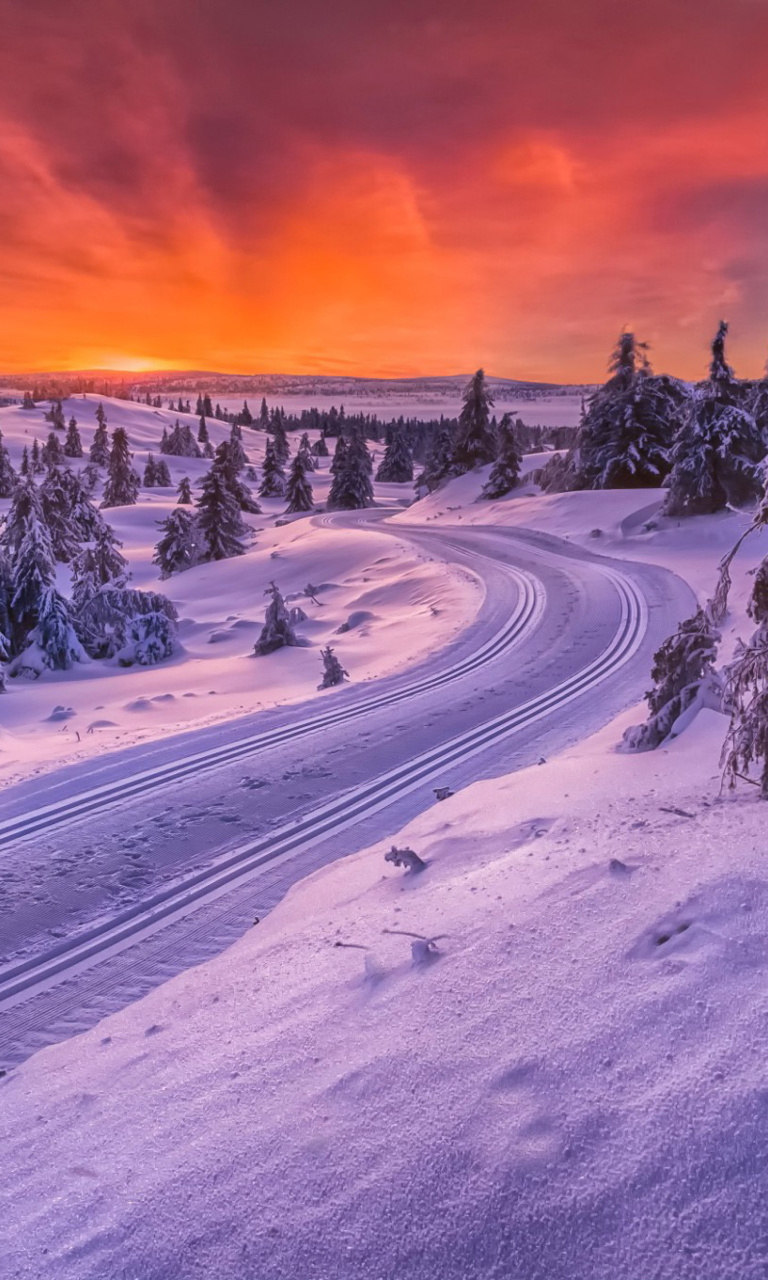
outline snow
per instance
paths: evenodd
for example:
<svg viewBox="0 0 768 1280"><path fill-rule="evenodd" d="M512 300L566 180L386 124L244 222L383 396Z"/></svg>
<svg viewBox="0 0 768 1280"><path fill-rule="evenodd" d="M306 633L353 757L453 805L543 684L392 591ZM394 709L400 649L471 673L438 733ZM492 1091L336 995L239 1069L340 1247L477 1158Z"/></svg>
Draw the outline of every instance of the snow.
<svg viewBox="0 0 768 1280"><path fill-rule="evenodd" d="M203 459L167 457L174 490L141 489L138 504L104 512L124 546L134 586L162 591L172 599L180 614L180 652L156 668L121 669L116 662L88 662L65 672L46 672L38 681L10 680L0 706L0 784L184 729L197 728L251 712L316 697L322 670L320 648L331 641L355 683L382 677L441 647L472 621L482 597L482 587L472 575L414 549L411 544L382 533L317 527L321 517L294 518L275 528L284 515L285 499L259 500L265 514L244 519L257 532L252 546L244 557L200 566L162 581L152 559L160 522L176 507L176 487L183 474L191 477L194 496L209 464ZM318 608L301 599L310 620L298 629L311 646L255 662L251 654L265 617L266 589L273 578L287 597L302 592L307 583L326 584ZM126 427L137 468L142 472L148 451L157 449L164 424L172 426L177 417L197 427L198 418L102 397L109 428ZM0 409L0 429L15 467L35 435L43 443L51 427L43 419L44 406L31 412L12 406ZM73 465L87 464L99 396L64 400L64 415L77 417L86 456ZM412 500L412 484L376 485L376 501L394 505ZM311 476L316 504L324 505L331 480L328 457ZM244 431L244 445L253 464L260 470L265 442L264 433ZM372 617L348 635L335 635L351 612L370 609ZM65 700L75 712L63 726L49 721L52 708ZM214 446L229 435L229 427L212 419L207 422ZM59 566L58 585L68 595L69 571ZM0 499L0 515L10 503ZM298 435L289 439L295 452Z"/></svg>
<svg viewBox="0 0 768 1280"><path fill-rule="evenodd" d="M185 974L78 1039L41 1052L0 1084L0 1125L7 1178L0 1195L8 1274L21 1279L185 1278L406 1276L414 1280L475 1276L607 1280L762 1277L768 1264L763 1204L766 885L763 864L764 810L751 798L714 800L723 717L705 711L693 732L662 751L629 761L613 751L620 723L556 761L465 790L425 813L397 837L429 863L418 877L390 868L382 845L327 868L300 885L276 911L215 962ZM440 939L436 959L414 962L410 939L392 929Z"/></svg>

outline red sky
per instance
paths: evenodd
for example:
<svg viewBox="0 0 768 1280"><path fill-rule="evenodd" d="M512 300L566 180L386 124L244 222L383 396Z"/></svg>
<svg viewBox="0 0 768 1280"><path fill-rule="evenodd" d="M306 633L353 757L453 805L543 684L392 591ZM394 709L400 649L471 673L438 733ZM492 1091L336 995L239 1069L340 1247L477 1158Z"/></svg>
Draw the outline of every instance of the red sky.
<svg viewBox="0 0 768 1280"><path fill-rule="evenodd" d="M694 378L705 370L707 344L721 315L731 321L731 357L741 375L758 375L768 349L768 0L648 0L641 6L602 0L261 0L0 0L0 370L170 366L238 370L399 375L469 371L481 364L497 375L563 380L599 380L617 332L627 324L652 343L655 367Z"/></svg>

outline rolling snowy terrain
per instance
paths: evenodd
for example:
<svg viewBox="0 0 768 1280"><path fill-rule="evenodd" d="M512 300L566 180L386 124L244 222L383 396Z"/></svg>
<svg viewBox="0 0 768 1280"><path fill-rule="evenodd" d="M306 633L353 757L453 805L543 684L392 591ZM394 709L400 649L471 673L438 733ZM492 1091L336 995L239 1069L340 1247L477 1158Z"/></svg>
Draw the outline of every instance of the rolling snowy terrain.
<svg viewBox="0 0 768 1280"><path fill-rule="evenodd" d="M763 864L764 811L752 791L721 795L718 759L728 721L707 709L667 747L638 757L616 751L625 727L640 720L652 649L682 614L713 591L717 562L747 525L733 512L681 521L658 517L658 489L541 495L527 483L499 502L476 502L487 469L460 478L377 527L327 517L262 532L240 568L270 550L254 573L260 594L275 549L296 555L295 586L320 573L305 556L340 557L352 582L333 619L360 605L361 577L378 569L396 601L399 572L425 573L446 608L463 610L461 633L430 627L405 642L410 661L475 661L501 619L520 608L520 625L497 661L440 695L440 710L458 718L433 738L415 694L378 712L372 749L380 777L388 754L442 742L438 774L390 810L356 818L354 786L346 795L360 851L338 862L316 841L301 856L305 875L276 908L219 957L181 974L83 1034L35 1054L0 1080L0 1135L5 1156L0 1203L11 1275L21 1280L340 1278L601 1280L763 1277L768 1267L762 1173L765 1118L763 971L768 960L768 895ZM200 860L194 832L223 812L237 812L230 773L197 776L183 825L169 827L168 848ZM133 827L105 806L87 865L94 883L107 845L115 864L130 862L171 794L166 787ZM723 657L749 628L743 607L766 536L755 532L736 558ZM540 696L554 704L527 728L517 720L469 767L453 745L460 723L477 735ZM65 828L36 841L36 874L75 852ZM4 825L25 821L46 782L26 782ZM385 655L361 633L358 660L370 676L385 674ZM427 866L415 874L384 861L390 844L413 849ZM324 741L338 746L350 784L366 761L345 748L342 722ZM76 800L76 766L66 784L51 778L53 807ZM417 621L401 600L392 608L400 646ZM3 863L16 877L31 845L23 838ZM172 746L160 741L131 749L170 763ZM250 909L262 891L250 868L240 891ZM344 690L332 706L341 710L379 690ZM217 927L209 906L197 916L198 944ZM236 742L209 725L199 739L229 750ZM457 794L428 806L432 782L452 784ZM128 968L141 948L137 941L108 962ZM394 693L416 676L403 671L380 685ZM291 882L288 854L274 889L278 898ZM241 584L205 618L212 628ZM30 1010L50 999L42 975ZM99 971L75 968L62 989ZM638 612L631 632L617 601ZM118 785L103 761L98 785ZM275 703L293 697L286 677ZM168 689L175 666L157 668ZM70 1030L89 1023L70 1013Z"/></svg>

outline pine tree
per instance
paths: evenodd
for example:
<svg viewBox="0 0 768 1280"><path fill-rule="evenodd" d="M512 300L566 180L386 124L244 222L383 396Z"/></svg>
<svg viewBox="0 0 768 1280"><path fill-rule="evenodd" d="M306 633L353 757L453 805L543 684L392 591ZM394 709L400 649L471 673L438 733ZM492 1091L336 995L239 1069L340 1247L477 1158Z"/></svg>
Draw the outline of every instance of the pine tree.
<svg viewBox="0 0 768 1280"><path fill-rule="evenodd" d="M145 488L154 487L156 483L156 465L151 451L148 455L143 476L143 484Z"/></svg>
<svg viewBox="0 0 768 1280"><path fill-rule="evenodd" d="M69 422L65 442L63 447L63 451L66 456L72 458L79 458L83 456L83 449L76 418L72 416Z"/></svg>
<svg viewBox="0 0 768 1280"><path fill-rule="evenodd" d="M92 549L99 585L103 585L110 582L121 581L125 578L127 567L127 560L118 549L124 544L116 537L112 526L101 518L94 540L94 544Z"/></svg>
<svg viewBox="0 0 768 1280"><path fill-rule="evenodd" d="M443 482L456 474L453 468L453 447L451 435L447 427L441 427L435 436L426 458L423 471L416 480L416 488L418 493L425 488L430 493L435 491Z"/></svg>
<svg viewBox="0 0 768 1280"><path fill-rule="evenodd" d="M303 455L304 461L305 471L312 472L316 471L316 466L310 445L308 435L305 431L301 437L298 452Z"/></svg>
<svg viewBox="0 0 768 1280"><path fill-rule="evenodd" d="M715 664L720 637L706 611L699 608L695 614L681 623L676 633L666 640L655 654L651 674L656 686L645 695L651 715L645 724L632 727L625 732L624 743L628 750L642 751L655 749L667 739L682 714L704 704L705 697L715 694Z"/></svg>
<svg viewBox="0 0 768 1280"><path fill-rule="evenodd" d="M249 410L247 399L244 403L243 408L239 416L240 423L247 426L251 426L253 421L252 415Z"/></svg>
<svg viewBox="0 0 768 1280"><path fill-rule="evenodd" d="M269 411L266 399L263 396L260 408L259 419L259 425L260 429L265 430L268 428L269 422Z"/></svg>
<svg viewBox="0 0 768 1280"><path fill-rule="evenodd" d="M129 441L124 428L118 427L112 433L112 445L109 457L108 477L105 485L102 503L102 508L136 504L140 483L139 478L132 466L132 456L129 449Z"/></svg>
<svg viewBox="0 0 768 1280"><path fill-rule="evenodd" d="M23 395L22 409L27 410L33 410L35 407L35 402L30 391L25 391Z"/></svg>
<svg viewBox="0 0 768 1280"><path fill-rule="evenodd" d="M322 689L339 685L348 677L348 673L341 665L340 661L335 656L334 651L329 644L325 649L322 649L320 655L324 665L323 679L318 688Z"/></svg>
<svg viewBox="0 0 768 1280"><path fill-rule="evenodd" d="M390 432L390 439L385 448L383 459L376 473L376 480L381 482L394 483L405 483L413 480L413 458L406 442L403 430L398 426Z"/></svg>
<svg viewBox="0 0 768 1280"><path fill-rule="evenodd" d="M27 644L10 666L9 675L36 678L45 670L68 670L77 662L87 661L87 656L77 636L68 604L52 585L48 585L41 593L38 607L36 624L29 634Z"/></svg>
<svg viewBox="0 0 768 1280"><path fill-rule="evenodd" d="M29 477L34 472L30 464L29 454L27 446L23 446L19 475L23 478Z"/></svg>
<svg viewBox="0 0 768 1280"><path fill-rule="evenodd" d="M337 438L333 457L329 468L331 475L335 477L340 474L344 467L347 450L347 443L346 438L340 434Z"/></svg>
<svg viewBox="0 0 768 1280"><path fill-rule="evenodd" d="M165 455L197 458L203 456L189 424L181 423L177 419L170 434L165 427L160 445L160 452ZM205 445L206 455L210 444L210 440Z"/></svg>
<svg viewBox="0 0 768 1280"><path fill-rule="evenodd" d="M313 507L313 492L311 483L307 480L306 471L305 455L299 450L293 460L285 492L288 500L286 514L292 514L310 511Z"/></svg>
<svg viewBox="0 0 768 1280"><path fill-rule="evenodd" d="M214 464L204 478L201 495L197 503L199 526L203 549L203 557L207 560L219 560L245 554L245 547L242 540L246 532L242 519L239 506L228 485L222 468Z"/></svg>
<svg viewBox="0 0 768 1280"><path fill-rule="evenodd" d="M51 403L51 409L44 414L45 420L51 423L55 430L64 430L65 426L65 422L62 404L60 400Z"/></svg>
<svg viewBox="0 0 768 1280"><path fill-rule="evenodd" d="M209 417L213 417L213 409L210 396L206 393L203 398L203 411L202 416L207 418Z"/></svg>
<svg viewBox="0 0 768 1280"><path fill-rule="evenodd" d="M321 432L320 436L314 443L311 448L312 454L317 457L325 457L329 456L329 452L324 433Z"/></svg>
<svg viewBox="0 0 768 1280"><path fill-rule="evenodd" d="M200 537L195 516L188 509L178 507L159 525L162 535L156 546L153 561L160 569L162 578L166 578L173 574L192 567L197 563L200 551Z"/></svg>
<svg viewBox="0 0 768 1280"><path fill-rule="evenodd" d="M373 502L373 492L370 475L372 469L370 455L361 432L357 429L349 440L343 453L343 462L334 475L327 506L329 510L346 510L363 509ZM334 464L339 456L338 446Z"/></svg>
<svg viewBox="0 0 768 1280"><path fill-rule="evenodd" d="M90 460L85 466L80 473L81 480L89 493L93 493L100 479L98 469Z"/></svg>
<svg viewBox="0 0 768 1280"><path fill-rule="evenodd" d="M21 650L29 634L38 623L42 600L46 589L54 584L54 558L49 536L42 515L39 496L35 495L25 525L25 531L12 562L12 583L11 614L13 621L12 643L16 654Z"/></svg>
<svg viewBox="0 0 768 1280"><path fill-rule="evenodd" d="M110 455L108 434L103 407L100 403L96 411L97 427L89 451L89 459L92 464L99 467L108 467Z"/></svg>
<svg viewBox="0 0 768 1280"><path fill-rule="evenodd" d="M671 516L685 516L714 513L728 506L742 507L758 499L762 489L759 466L765 455L765 443L753 417L740 406L741 389L725 359L724 346L728 328L722 321L713 344L709 379L703 388L696 388L688 417L677 436L672 455L673 465L664 513Z"/></svg>
<svg viewBox="0 0 768 1280"><path fill-rule="evenodd" d="M110 582L104 585L88 598L77 613L75 621L78 636L90 656L96 658L116 658L120 666L151 665L171 655L175 648L177 633L177 613L172 603L160 593L141 591L121 583Z"/></svg>
<svg viewBox="0 0 768 1280"><path fill-rule="evenodd" d="M37 437L34 437L31 453L29 460L31 467L32 474L42 474L45 470L45 466L41 455L41 451Z"/></svg>
<svg viewBox="0 0 768 1280"><path fill-rule="evenodd" d="M285 474L277 456L272 439L267 439L262 474L262 480L259 490L259 495L266 498L271 497L281 497L285 494L286 482Z"/></svg>
<svg viewBox="0 0 768 1280"><path fill-rule="evenodd" d="M493 404L493 398L486 386L484 371L480 368L467 385L463 394L463 407L459 416L456 437L452 452L452 462L458 475L493 461L496 451L496 444L489 420L490 408Z"/></svg>
<svg viewBox="0 0 768 1280"><path fill-rule="evenodd" d="M77 484L75 477L67 468L51 467L39 490L44 520L47 527L54 559L67 565L79 552L78 532L73 517L73 487L69 482L69 477Z"/></svg>
<svg viewBox="0 0 768 1280"><path fill-rule="evenodd" d="M231 426L229 445L229 452L230 466L238 473L243 470L247 463L247 457L244 450L242 440L242 430L239 424L233 422Z"/></svg>
<svg viewBox="0 0 768 1280"><path fill-rule="evenodd" d="M296 646L299 642L292 625L281 593L273 581L264 593L271 597L267 608L264 626L254 648L254 654L258 656L266 655L284 646Z"/></svg>
<svg viewBox="0 0 768 1280"><path fill-rule="evenodd" d="M276 411L272 427L273 445L276 457L281 467L284 467L290 456L290 448L281 413Z"/></svg>
<svg viewBox="0 0 768 1280"><path fill-rule="evenodd" d="M39 489L31 475L22 475L11 495L11 503L0 531L3 546L12 563L18 554L21 543L26 535L31 522L36 520L45 525Z"/></svg>
<svg viewBox="0 0 768 1280"><path fill-rule="evenodd" d="M221 470L226 484L236 501L240 510L253 514L261 514L261 508L255 500L249 487L240 479L235 461L236 455L233 450L231 441L223 441L216 449L214 457L214 465Z"/></svg>
<svg viewBox="0 0 768 1280"><path fill-rule="evenodd" d="M46 468L51 468L64 464L65 460L65 456L58 436L53 432L51 432L41 451L41 460Z"/></svg>
<svg viewBox="0 0 768 1280"><path fill-rule="evenodd" d="M11 610L11 603L13 592L13 582L10 562L0 548L0 664L7 662L11 656L12 650L12 643L13 621ZM2 666L0 666L0 692L4 692L4 680Z"/></svg>
<svg viewBox="0 0 768 1280"><path fill-rule="evenodd" d="M513 489L518 482L520 469L520 459L511 414L505 413L498 428L498 453L488 479L480 495L484 499L496 499L504 496Z"/></svg>
<svg viewBox="0 0 768 1280"><path fill-rule="evenodd" d="M189 476L183 476L180 481L177 492L178 494L177 505L191 505L193 501Z"/></svg>
<svg viewBox="0 0 768 1280"><path fill-rule="evenodd" d="M169 470L168 465L162 457L155 462L155 487L168 488L172 487L172 481Z"/></svg>
<svg viewBox="0 0 768 1280"><path fill-rule="evenodd" d="M198 394L195 411L196 415L199 419L204 413L204 410L202 396L200 392Z"/></svg>
<svg viewBox="0 0 768 1280"><path fill-rule="evenodd" d="M723 703L730 711L730 724L722 755L725 780L732 789L739 778L752 781L749 775L753 764L760 767L760 784L762 799L768 799L768 556L762 560L755 576L747 611L757 626L747 645L740 644L734 661L728 669Z"/></svg>
<svg viewBox="0 0 768 1280"><path fill-rule="evenodd" d="M204 445L208 443L210 438L208 430L205 416L201 414L200 418L197 439L199 444Z"/></svg>
<svg viewBox="0 0 768 1280"><path fill-rule="evenodd" d="M7 449L3 443L2 431L0 431L0 498L10 498L17 482L17 477L10 460L10 456Z"/></svg>

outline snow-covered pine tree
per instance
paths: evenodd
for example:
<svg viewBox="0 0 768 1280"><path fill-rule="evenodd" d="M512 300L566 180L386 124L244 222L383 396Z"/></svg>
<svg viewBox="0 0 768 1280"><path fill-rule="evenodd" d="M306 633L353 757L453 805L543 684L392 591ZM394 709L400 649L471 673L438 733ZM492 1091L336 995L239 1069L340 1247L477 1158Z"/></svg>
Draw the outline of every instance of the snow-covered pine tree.
<svg viewBox="0 0 768 1280"><path fill-rule="evenodd" d="M41 450L41 460L46 468L51 468L65 464L65 457L59 437L53 432L51 432Z"/></svg>
<svg viewBox="0 0 768 1280"><path fill-rule="evenodd" d="M156 546L153 561L160 569L162 578L167 578L172 574L193 567L199 558L201 540L196 517L183 507L177 507L158 526L162 534Z"/></svg>
<svg viewBox="0 0 768 1280"><path fill-rule="evenodd" d="M106 416L100 403L96 411L97 425L89 451L89 459L92 464L98 467L105 467L109 465L110 454L109 441L106 422Z"/></svg>
<svg viewBox="0 0 768 1280"><path fill-rule="evenodd" d="M759 381L755 385L747 407L753 417L768 451L768 365L766 365L765 376Z"/></svg>
<svg viewBox="0 0 768 1280"><path fill-rule="evenodd" d="M123 544L116 536L111 525L101 518L95 532L92 551L100 585L123 580L127 572L127 560L121 553L119 549Z"/></svg>
<svg viewBox="0 0 768 1280"><path fill-rule="evenodd" d="M143 476L143 486L147 488L156 486L156 465L152 452L148 454Z"/></svg>
<svg viewBox="0 0 768 1280"><path fill-rule="evenodd" d="M55 430L64 430L65 426L65 421L63 409L61 401L51 401L51 407L44 415L45 420L51 423Z"/></svg>
<svg viewBox="0 0 768 1280"><path fill-rule="evenodd" d="M732 789L739 778L750 781L749 772L755 764L759 766L759 782L762 797L768 800L768 556L762 560L756 573L748 608L749 615L758 626L746 645L741 644L731 665L727 668L724 703L730 712L730 723L721 759L725 780Z"/></svg>
<svg viewBox="0 0 768 1280"><path fill-rule="evenodd" d="M254 498L250 489L240 478L235 460L237 451L233 451L231 441L223 441L216 449L214 459L214 465L220 469L227 485L236 501L240 510L253 514L261 514L261 508Z"/></svg>
<svg viewBox="0 0 768 1280"><path fill-rule="evenodd" d="M695 614L681 623L677 631L664 642L656 653L651 673L655 687L645 695L651 714L645 724L631 727L625 732L623 740L626 749L632 751L654 750L669 737L677 721L686 711L692 715L700 705L718 705L720 696L715 669L719 636L706 610L699 608Z"/></svg>
<svg viewBox="0 0 768 1280"><path fill-rule="evenodd" d="M187 475L180 479L177 491L178 496L177 505L191 505L193 502L190 479Z"/></svg>
<svg viewBox="0 0 768 1280"><path fill-rule="evenodd" d="M32 520L36 519L44 525L44 520L39 489L31 475L27 474L20 477L11 495L11 503L3 524L0 528L0 540L11 562L14 561Z"/></svg>
<svg viewBox="0 0 768 1280"><path fill-rule="evenodd" d="M301 437L298 452L302 454L304 458L305 471L313 473L316 469L316 465L310 444L308 435L305 431Z"/></svg>
<svg viewBox="0 0 768 1280"><path fill-rule="evenodd" d="M490 408L493 404L493 398L486 385L484 370L479 369L467 385L463 393L463 406L459 416L457 430L452 451L452 461L456 474L461 474L493 461L496 453L496 443L490 424Z"/></svg>
<svg viewBox="0 0 768 1280"><path fill-rule="evenodd" d="M29 459L32 474L42 474L45 470L45 466L41 454L41 449L37 437L34 437L32 447Z"/></svg>
<svg viewBox="0 0 768 1280"><path fill-rule="evenodd" d="M329 452L324 432L321 432L321 434L311 447L312 454L316 457L325 457L329 456Z"/></svg>
<svg viewBox="0 0 768 1280"><path fill-rule="evenodd" d="M87 661L87 656L77 636L68 604L53 585L49 585L42 591L38 607L36 624L29 633L26 645L9 666L9 675L36 679L45 670L68 670L77 662Z"/></svg>
<svg viewBox="0 0 768 1280"><path fill-rule="evenodd" d="M435 491L446 480L458 474L453 467L452 451L453 447L451 435L447 427L442 427L438 431L427 454L423 471L417 478L415 484L418 496L425 490L430 493Z"/></svg>
<svg viewBox="0 0 768 1280"><path fill-rule="evenodd" d="M33 410L35 407L35 403L31 391L25 391L23 395L22 408L24 410Z"/></svg>
<svg viewBox="0 0 768 1280"><path fill-rule="evenodd" d="M76 615L77 634L89 655L95 658L116 658L122 666L153 664L172 654L175 648L177 633L177 613L171 601L161 593L141 591L115 582L106 584L87 599Z"/></svg>
<svg viewBox="0 0 768 1280"><path fill-rule="evenodd" d="M83 468L80 473L80 477L84 486L89 494L93 493L100 480L98 469L90 460Z"/></svg>
<svg viewBox="0 0 768 1280"><path fill-rule="evenodd" d="M0 430L0 498L10 498L17 482L17 477L11 462L9 453L3 442L2 432Z"/></svg>
<svg viewBox="0 0 768 1280"><path fill-rule="evenodd" d="M204 456L188 423L180 423L177 418L170 434L165 427L160 445L160 452L164 455L194 458ZM206 449L211 442L207 441Z"/></svg>
<svg viewBox="0 0 768 1280"><path fill-rule="evenodd" d="M37 624L44 591L53 585L55 572L53 553L48 532L43 519L40 498L35 489L24 522L24 534L12 559L12 581L11 614L13 625L11 639L14 653L20 652L29 634Z"/></svg>
<svg viewBox="0 0 768 1280"><path fill-rule="evenodd" d="M339 685L348 677L348 673L342 666L330 645L321 650L320 656L324 665L323 679L318 688L322 689Z"/></svg>
<svg viewBox="0 0 768 1280"><path fill-rule="evenodd" d="M116 427L112 435L112 445L109 457L108 474L101 506L105 509L119 506L136 504L140 484L139 477L132 465L132 455L130 451L128 437L124 428Z"/></svg>
<svg viewBox="0 0 768 1280"><path fill-rule="evenodd" d="M155 461L155 487L166 488L172 487L172 481L168 465L162 457Z"/></svg>
<svg viewBox="0 0 768 1280"><path fill-rule="evenodd" d="M254 647L254 654L258 656L266 655L284 646L294 646L299 643L290 620L282 595L273 580L265 592L270 598L266 613L265 622L259 637Z"/></svg>
<svg viewBox="0 0 768 1280"><path fill-rule="evenodd" d="M480 495L484 499L498 499L510 492L518 482L520 469L520 455L518 451L513 421L511 414L505 413L498 428L498 453L488 479Z"/></svg>
<svg viewBox="0 0 768 1280"><path fill-rule="evenodd" d="M68 468L60 467L51 467L39 490L44 520L48 530L53 554L56 561L67 564L79 553L79 532L73 518L73 487L70 483L70 479L77 485L76 478Z"/></svg>
<svg viewBox="0 0 768 1280"><path fill-rule="evenodd" d="M343 463L335 473L327 504L329 510L348 510L363 509L373 503L373 491L370 477L372 468L370 455L364 438L360 430L355 430L348 440L343 455ZM335 461L339 451L337 446Z"/></svg>
<svg viewBox="0 0 768 1280"><path fill-rule="evenodd" d="M285 492L288 503L285 514L291 514L311 511L313 507L313 490L306 473L306 454L299 449L292 462Z"/></svg>
<svg viewBox="0 0 768 1280"><path fill-rule="evenodd" d="M23 446L22 455L19 473L20 477L25 478L33 474L33 469L30 462L29 453L27 446Z"/></svg>
<svg viewBox="0 0 768 1280"><path fill-rule="evenodd" d="M762 490L760 464L765 456L766 446L754 418L741 406L742 390L725 358L724 347L728 326L722 321L713 344L709 381L695 390L689 413L678 434L673 450L669 492L663 510L668 516L687 516L713 513L728 506L743 507L757 500Z"/></svg>
<svg viewBox="0 0 768 1280"><path fill-rule="evenodd" d="M76 419L73 414L68 423L67 433L63 448L64 455L71 458L79 458L83 456L83 449Z"/></svg>
<svg viewBox="0 0 768 1280"><path fill-rule="evenodd" d="M241 516L239 505L229 486L223 469L215 463L203 479L201 495L197 502L198 520L203 552L202 559L215 561L245 554L244 539L247 531Z"/></svg>
<svg viewBox="0 0 768 1280"><path fill-rule="evenodd" d="M281 467L284 467L290 456L290 448L281 412L276 411L272 426L272 441L276 457Z"/></svg>
<svg viewBox="0 0 768 1280"><path fill-rule="evenodd" d="M285 473L276 453L275 447L272 439L268 439L266 443L264 460L262 472L262 479L259 489L259 495L264 498L281 497L285 495L286 480Z"/></svg>
<svg viewBox="0 0 768 1280"><path fill-rule="evenodd" d="M334 453L330 466L330 474L335 477L343 470L345 464L347 449L347 441L345 435L338 435L336 442Z"/></svg>
<svg viewBox="0 0 768 1280"><path fill-rule="evenodd" d="M197 437L198 443L203 446L208 443L210 439L205 416L201 415L200 417L199 426Z"/></svg>
<svg viewBox="0 0 768 1280"><path fill-rule="evenodd" d="M395 426L390 433L390 439L385 448L384 456L376 474L376 481L392 483L405 483L413 480L413 458L406 442L403 429L399 426Z"/></svg>
<svg viewBox="0 0 768 1280"><path fill-rule="evenodd" d="M247 457L243 446L242 427L234 421L231 426L229 444L229 466L237 473L241 472L247 464Z"/></svg>
<svg viewBox="0 0 768 1280"><path fill-rule="evenodd" d="M12 639L13 623L11 611L11 603L13 592L13 580L10 562L8 558L0 547L0 664L8 661L12 652ZM0 692L3 692L4 685L2 669L0 665Z"/></svg>

